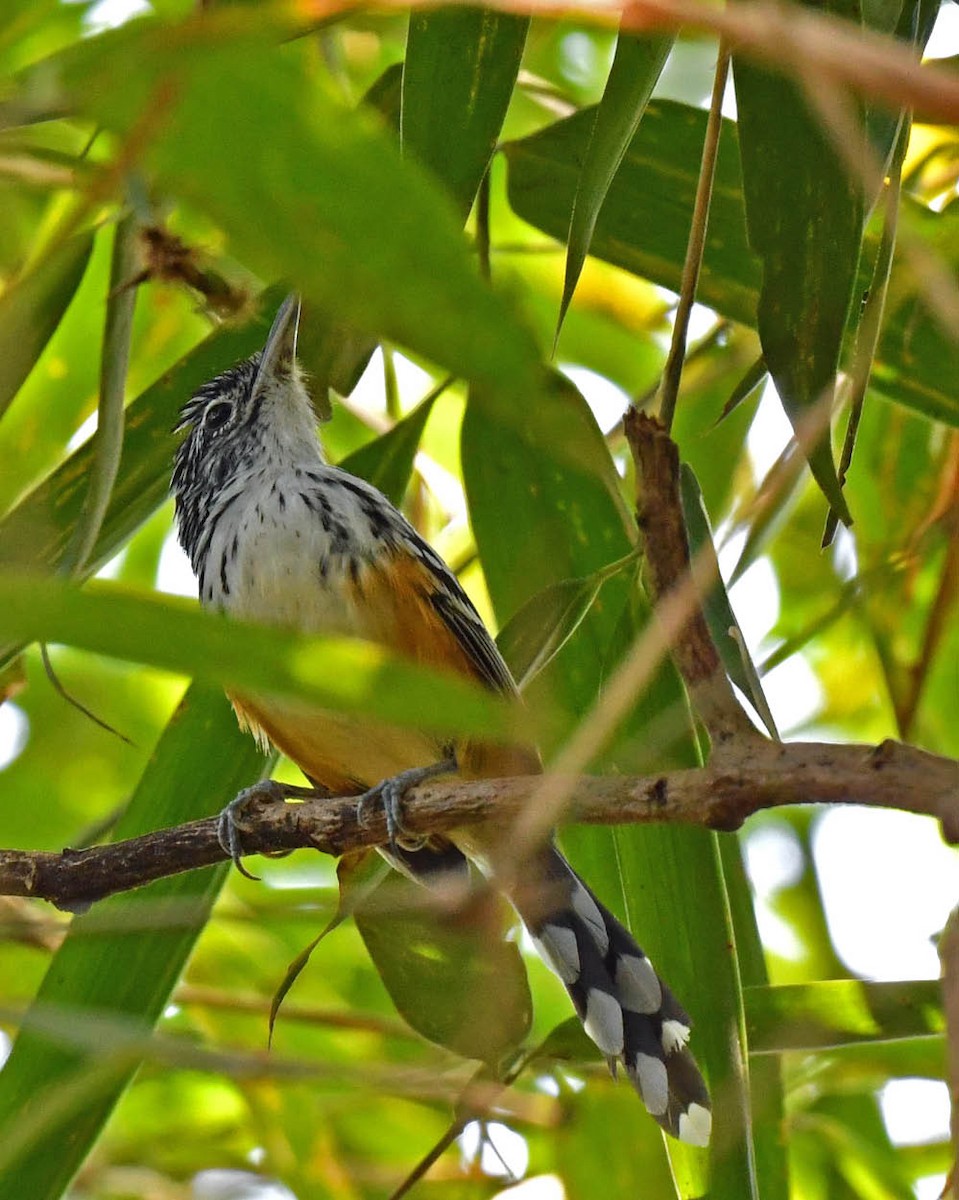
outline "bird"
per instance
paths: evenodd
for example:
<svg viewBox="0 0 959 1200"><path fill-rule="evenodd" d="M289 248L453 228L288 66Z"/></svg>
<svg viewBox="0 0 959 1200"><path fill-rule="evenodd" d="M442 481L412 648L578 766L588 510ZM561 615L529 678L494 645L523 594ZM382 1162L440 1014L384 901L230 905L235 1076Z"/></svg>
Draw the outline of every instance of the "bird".
<svg viewBox="0 0 959 1200"><path fill-rule="evenodd" d="M314 409L295 354L301 303L294 293L281 304L262 350L200 387L181 409L172 479L178 537L195 570L201 605L233 617L309 633L365 638L420 664L460 674L501 695L516 696L517 686L489 631L451 569L390 501L371 485L328 462L319 440ZM707 1146L711 1129L710 1093L688 1045L691 1019L624 925L605 907L550 840L524 864L523 884L508 893L540 956L562 981L587 1033L615 1073L620 1063L652 1116L667 1133L691 1145ZM383 798L391 835L385 856L418 879L480 853L476 831L423 845L403 840L401 791L424 774L455 770L468 779L538 773L543 768L535 747L492 745L474 739L447 746L435 736L268 695L228 692L240 724L293 761L316 788L329 795ZM235 863L241 852L234 810L227 809L220 824Z"/></svg>

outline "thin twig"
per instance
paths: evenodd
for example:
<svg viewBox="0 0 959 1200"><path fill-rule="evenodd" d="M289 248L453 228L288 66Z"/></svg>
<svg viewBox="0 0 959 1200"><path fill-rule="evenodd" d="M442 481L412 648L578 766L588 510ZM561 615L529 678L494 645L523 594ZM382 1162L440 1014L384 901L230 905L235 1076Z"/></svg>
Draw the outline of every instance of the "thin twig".
<svg viewBox="0 0 959 1200"><path fill-rule="evenodd" d="M101 356L97 430L93 441L93 461L87 490L75 528L57 571L70 579L81 574L99 537L119 469L124 434L125 416L124 404L136 291L121 286L137 268L139 224L132 211L121 218L115 228L106 304L106 315ZM56 674L46 645L41 645L41 655L45 672L56 692L68 703L99 727L131 745L130 739L96 714L67 691Z"/></svg>
<svg viewBox="0 0 959 1200"><path fill-rule="evenodd" d="M101 358L97 432L94 441L94 460L88 489L72 540L61 562L59 571L72 577L83 569L98 538L118 471L124 431L124 402L136 292L121 286L135 271L138 264L138 221L132 213L121 218L115 228Z"/></svg>
<svg viewBox="0 0 959 1200"><path fill-rule="evenodd" d="M946 521L947 543L938 585L928 616L918 657L909 673L909 684L905 695L896 705L900 734L905 738L910 736L925 683L943 637L950 628L950 616L959 598L959 478L957 478L953 508Z"/></svg>
<svg viewBox="0 0 959 1200"><path fill-rule="evenodd" d="M684 362L689 324L702 265L722 122L722 103L728 77L730 54L725 42L720 41L710 106L704 140L700 172L697 187L670 346L658 394L658 410L660 419L667 433L671 430Z"/></svg>

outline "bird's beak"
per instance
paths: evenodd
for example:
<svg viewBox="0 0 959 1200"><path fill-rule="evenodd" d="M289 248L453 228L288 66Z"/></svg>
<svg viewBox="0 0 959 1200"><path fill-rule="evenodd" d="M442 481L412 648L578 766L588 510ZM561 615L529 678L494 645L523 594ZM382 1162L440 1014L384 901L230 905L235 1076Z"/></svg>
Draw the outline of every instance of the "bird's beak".
<svg viewBox="0 0 959 1200"><path fill-rule="evenodd" d="M253 395L266 380L291 373L296 355L296 346L300 312L300 301L297 293L291 293L280 306L263 349L253 387Z"/></svg>

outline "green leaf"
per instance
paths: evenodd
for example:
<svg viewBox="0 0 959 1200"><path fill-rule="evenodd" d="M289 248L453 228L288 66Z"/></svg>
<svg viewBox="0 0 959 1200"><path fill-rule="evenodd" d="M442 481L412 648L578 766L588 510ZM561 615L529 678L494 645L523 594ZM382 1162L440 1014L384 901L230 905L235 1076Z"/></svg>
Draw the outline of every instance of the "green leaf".
<svg viewBox="0 0 959 1200"><path fill-rule="evenodd" d="M758 309L758 326L765 362L817 482L836 513L848 525L852 520L836 472L830 440L830 416L842 341L855 291L867 200L805 94L801 83L737 56L734 67L747 225L751 245L762 261L762 281ZM844 12L848 4L810 6ZM775 123L768 121L771 112L778 114Z"/></svg>
<svg viewBox="0 0 959 1200"><path fill-rule="evenodd" d="M61 103L126 138L141 129L139 166L162 188L195 205L229 234L231 251L264 279L287 278L324 310L363 332L394 341L465 377L517 396L538 385L540 356L530 335L513 317L505 303L478 278L453 207L423 169L403 159L392 135L371 112L343 107L315 82L312 61L304 44L275 45L287 31L280 14L271 20L253 8L202 14L169 27L143 20L81 43L44 66L45 79L56 79ZM163 97L163 121L156 120L157 96Z"/></svg>
<svg viewBox="0 0 959 1200"><path fill-rule="evenodd" d="M706 116L701 110L671 101L655 100L651 102L607 194L590 245L591 254L678 292L693 208ZM894 262L884 326L871 378L872 386L891 398L937 420L959 426L959 342L945 333L905 257ZM746 238L742 180L735 123L723 122L698 299L724 316L756 328L761 268ZM520 217L561 242L567 237L579 173L592 128L593 112L589 108L505 147L509 168L508 188L510 204ZM952 272L959 270L958 210L953 205L940 214L905 196L902 218ZM856 294L868 286L868 270L858 278ZM874 258L870 239L865 261Z"/></svg>
<svg viewBox="0 0 959 1200"><path fill-rule="evenodd" d="M684 462L681 467L680 486L684 517L692 557L696 559L704 553L713 555L716 581L703 603L707 623L727 674L753 704L773 739L779 736L737 620L730 605L713 551L714 540L698 483L690 466ZM753 1146L758 1194L765 1200L786 1200L788 1193L788 1170L781 1131L784 1109L781 1066L778 1060L750 1060L748 1070ZM738 971L744 987L768 984L767 969L740 840L734 836L719 839L719 849L735 940Z"/></svg>
<svg viewBox="0 0 959 1200"><path fill-rule="evenodd" d="M541 1060L590 1062L600 1060L601 1056L595 1044L586 1034L581 1021L573 1016L552 1029L545 1039L528 1054L528 1062L535 1063Z"/></svg>
<svg viewBox="0 0 959 1200"><path fill-rule="evenodd" d="M743 375L734 388L722 410L721 419L725 418L729 415L754 393L765 381L769 374L761 354Z"/></svg>
<svg viewBox="0 0 959 1200"><path fill-rule="evenodd" d="M762 689L758 673L749 656L745 637L730 603L715 555L713 535L698 483L690 466L684 462L681 467L680 485L683 514L689 540L691 556L695 559L705 553L712 555L715 581L703 601L703 608L710 633L726 672L741 692L751 700L772 739L778 739L775 722Z"/></svg>
<svg viewBox="0 0 959 1200"><path fill-rule="evenodd" d="M816 1069L825 1085L840 1091L852 1082L866 1090L878 1091L890 1077L914 1077L946 1080L947 1074L945 1035L923 1035L911 1038L907 1037L893 1041L862 1041L829 1048L829 1053L816 1058ZM772 1061L778 1061L778 1052L774 1051L767 1058Z"/></svg>
<svg viewBox="0 0 959 1200"><path fill-rule="evenodd" d="M57 1200L93 1145L108 1116L139 1064L123 1047L113 1056L107 1043L87 1052L53 1040L43 1030L44 1015L68 1016L76 1023L120 1016L139 1023L146 1037L160 1016L226 876L225 866L182 874L98 903L91 911L75 919L67 937L52 960L34 1004L35 1028L29 1012L0 1077L0 1199ZM206 816L220 808L261 773L265 762L248 735L242 734L222 693L195 685L164 733L116 830L118 840Z"/></svg>
<svg viewBox="0 0 959 1200"><path fill-rule="evenodd" d="M599 1080L590 1079L580 1093L567 1101L571 1116L556 1133L552 1150L567 1200L594 1200L599 1193L607 1200L663 1200L677 1194L677 1180L663 1152L663 1138L650 1121L643 1125L635 1112L636 1098L627 1087L606 1086Z"/></svg>
<svg viewBox="0 0 959 1200"><path fill-rule="evenodd" d="M318 945L353 913L361 902L377 888L390 870L388 863L381 856L368 852L342 856L337 863L337 877L339 888L337 908L325 926L295 957L288 965L284 977L276 989L271 1001L268 1023L268 1042L272 1043L275 1026L283 1003L290 990L309 962Z"/></svg>
<svg viewBox="0 0 959 1200"><path fill-rule="evenodd" d="M355 920L368 951L398 1011L421 1035L466 1057L479 1059L493 1067L520 1045L529 1030L532 1006L523 961L516 944L502 939L504 906L488 894L466 914L444 913L439 899L431 908L424 887L395 873L355 910Z"/></svg>
<svg viewBox="0 0 959 1200"><path fill-rule="evenodd" d="M357 640L302 637L280 629L229 621L178 598L133 593L118 585L95 581L81 591L59 580L16 572L0 572L0 636L11 641L38 641L69 644L94 653L152 665L250 692L278 693L328 707L444 735L470 731L515 740L529 722L522 711L462 677L435 672L390 654L375 644Z"/></svg>
<svg viewBox="0 0 959 1200"><path fill-rule="evenodd" d="M668 100L651 100L608 189L591 241L591 253L678 292L696 193L707 114L699 109ZM520 216L562 242L567 236L580 175L578 164L584 160L593 130L594 109L588 108L504 147L509 167L508 192L511 205ZM742 183L735 123L723 120L702 273L697 295L701 302L738 321L755 326L760 268L746 238L743 212Z"/></svg>
<svg viewBox="0 0 959 1200"><path fill-rule="evenodd" d="M437 398L451 381L447 380L436 389L390 430L342 459L338 465L344 470L362 478L376 487L397 507L401 504L412 474L415 459L425 427Z"/></svg>
<svg viewBox="0 0 959 1200"><path fill-rule="evenodd" d="M562 580L543 589L521 606L501 629L495 640L521 692L558 654L574 634L591 607L605 582L634 564L636 559L631 555L584 578Z"/></svg>
<svg viewBox="0 0 959 1200"><path fill-rule="evenodd" d="M440 8L430 12L414 11L410 17L404 68L400 136L404 153L411 153L446 185L464 222L493 153L514 88L530 20L481 8Z"/></svg>
<svg viewBox="0 0 959 1200"><path fill-rule="evenodd" d="M502 621L548 584L593 573L626 556L633 548L629 515L621 497L615 467L595 421L578 391L563 376L553 375L550 387L518 414L491 392L471 390L461 435L464 478L471 515L494 607ZM499 553L483 554L483 544L500 547Z"/></svg>
<svg viewBox="0 0 959 1200"><path fill-rule="evenodd" d="M747 988L746 1009L751 1053L763 1054L839 1047L865 1042L896 1040L943 1034L945 1029L940 981L871 982L846 979L772 987Z"/></svg>
<svg viewBox="0 0 959 1200"><path fill-rule="evenodd" d="M602 99L595 111L595 121L589 138L573 205L567 242L568 248L563 291L557 325L558 335L584 265L598 217L611 183L633 138L675 39L675 34L639 37L621 33Z"/></svg>
<svg viewBox="0 0 959 1200"><path fill-rule="evenodd" d="M60 566L64 574L71 576L78 574L96 544L109 503L122 451L125 415L125 396L128 374L133 321L137 291L128 286L139 265L139 225L133 214L128 214L117 222L114 235L101 356L96 435L94 441L95 458L75 535Z"/></svg>
<svg viewBox="0 0 959 1200"><path fill-rule="evenodd" d="M82 278L92 250L93 234L83 233L67 239L6 288L0 298L0 417L4 413L32 369L43 348L58 325Z"/></svg>
<svg viewBox="0 0 959 1200"><path fill-rule="evenodd" d="M752 1055L747 1026L746 1044L750 1052L747 1067L757 1190L762 1200L787 1200L790 1194L789 1173L784 1133L785 1107L782 1061L774 1056L761 1057ZM765 950L759 933L752 888L746 870L742 837L735 835L718 838L736 945L736 954L744 1001L749 989L768 985L768 978Z"/></svg>

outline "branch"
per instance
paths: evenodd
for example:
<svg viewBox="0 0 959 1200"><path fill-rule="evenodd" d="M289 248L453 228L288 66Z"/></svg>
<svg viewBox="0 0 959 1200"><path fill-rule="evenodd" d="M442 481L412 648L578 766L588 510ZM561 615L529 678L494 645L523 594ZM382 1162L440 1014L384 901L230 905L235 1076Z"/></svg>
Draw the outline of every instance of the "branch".
<svg viewBox="0 0 959 1200"><path fill-rule="evenodd" d="M637 521L644 545L647 583L662 621L670 607L678 608L682 617L681 627L669 645L672 658L685 683L692 705L709 733L715 748L734 740L762 740L739 704L709 631L702 605L702 596L719 578L718 562L711 547L691 564L680 495L678 448L661 424L649 415L630 408L624 418L624 431L636 466L637 486Z"/></svg>
<svg viewBox="0 0 959 1200"><path fill-rule="evenodd" d="M603 824L682 822L730 832L754 812L779 806L823 802L897 808L938 818L947 841L959 843L959 762L888 740L877 746L773 742L758 733L746 717L725 674L704 617L699 596L717 575L714 555L699 555L691 566L679 496L678 450L657 420L631 411L624 424L640 480L639 527L645 538L647 573L658 616L693 703L713 742L707 767L639 777L549 776L571 803L564 811L571 820ZM215 817L106 846L52 853L0 850L0 895L42 898L72 909L173 874L220 863L228 857L218 843ZM358 822L355 797L314 796L299 788L262 787L241 814L244 852L277 853L309 846L334 855L385 844L388 836L382 812ZM543 785L542 776L507 779L429 781L409 790L404 799L404 825L411 835L428 835L490 822L511 829ZM276 803L277 798L297 798L298 803Z"/></svg>
<svg viewBox="0 0 959 1200"><path fill-rule="evenodd" d="M733 831L753 812L786 805L820 802L890 807L934 816L941 821L946 839L959 843L959 763L890 740L876 747L825 743L776 744L759 737L716 752L708 767L640 777L580 777L569 817L589 824L680 822ZM0 894L44 898L66 908L81 908L92 901L177 873L222 862L227 858L217 840L214 817L109 845L57 853L0 850ZM372 814L362 826L356 818L356 797L323 798L294 803L251 803L242 816L244 850L269 853L311 847L336 856L387 842L383 814ZM526 776L511 779L428 782L410 790L404 800L404 823L411 833L424 835L487 822L504 825L521 812L540 780Z"/></svg>

